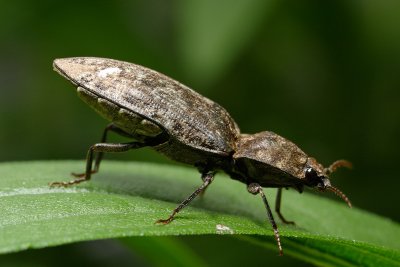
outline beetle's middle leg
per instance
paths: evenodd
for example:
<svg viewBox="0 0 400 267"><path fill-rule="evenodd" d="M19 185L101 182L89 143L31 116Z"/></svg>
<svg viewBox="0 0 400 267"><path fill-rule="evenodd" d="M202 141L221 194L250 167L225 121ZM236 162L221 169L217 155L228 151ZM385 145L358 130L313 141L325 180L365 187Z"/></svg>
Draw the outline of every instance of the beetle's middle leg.
<svg viewBox="0 0 400 267"><path fill-rule="evenodd" d="M131 138L131 136L116 126L112 123L108 124L110 125L107 125L103 132L103 134L100 143L107 143L107 138L109 130L110 131L114 132L122 136L129 137ZM94 167L91 171L91 175L98 172L100 167L100 164L103 158L104 152L97 152ZM74 176L78 178L81 178L86 176L86 172L82 173L70 173Z"/></svg>
<svg viewBox="0 0 400 267"><path fill-rule="evenodd" d="M286 224L291 224L295 225L295 222L293 221L287 221L281 213L280 209L281 203L282 192L282 188L278 188L277 195L276 194L275 210L282 222Z"/></svg>
<svg viewBox="0 0 400 267"><path fill-rule="evenodd" d="M86 162L86 171L84 176L67 182L54 182L49 185L52 186L61 186L65 187L80 183L84 181L90 180L92 172L93 153L96 152L100 153L109 152L123 152L127 151L131 149L135 149L147 146L147 144L138 142L130 142L128 143L99 143L92 145L89 149L87 153Z"/></svg>
<svg viewBox="0 0 400 267"><path fill-rule="evenodd" d="M186 206L200 193L204 191L213 180L214 178L215 172L209 172L207 173L203 173L202 176L203 184L198 188L187 198L178 205L167 219L160 219L155 222L157 223L167 224L169 223L173 220L175 215Z"/></svg>

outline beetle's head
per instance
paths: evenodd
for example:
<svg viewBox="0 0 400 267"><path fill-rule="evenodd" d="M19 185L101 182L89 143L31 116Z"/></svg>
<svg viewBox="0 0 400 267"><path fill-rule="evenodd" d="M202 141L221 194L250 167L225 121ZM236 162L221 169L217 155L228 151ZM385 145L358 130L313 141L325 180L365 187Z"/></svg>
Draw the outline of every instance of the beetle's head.
<svg viewBox="0 0 400 267"><path fill-rule="evenodd" d="M308 158L306 166L304 170L305 176L306 185L313 187L320 191L325 191L327 190L333 192L344 200L350 208L352 206L350 201L345 194L338 189L331 185L329 177L330 174L340 167L344 167L351 168L352 166L350 162L343 160L339 160L334 162L327 168L325 168L314 159L315 158Z"/></svg>

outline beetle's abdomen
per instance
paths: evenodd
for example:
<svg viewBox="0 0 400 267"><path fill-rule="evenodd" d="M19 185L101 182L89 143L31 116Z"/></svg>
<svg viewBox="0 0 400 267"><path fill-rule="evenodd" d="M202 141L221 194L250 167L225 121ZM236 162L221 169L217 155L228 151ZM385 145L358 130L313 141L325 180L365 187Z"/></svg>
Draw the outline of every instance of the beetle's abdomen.
<svg viewBox="0 0 400 267"><path fill-rule="evenodd" d="M127 133L137 138L143 137L152 137L156 136L162 132L163 130L155 124L146 119L141 116L119 106L104 98L98 96L79 86L77 89L78 96L86 103L106 119L112 122Z"/></svg>

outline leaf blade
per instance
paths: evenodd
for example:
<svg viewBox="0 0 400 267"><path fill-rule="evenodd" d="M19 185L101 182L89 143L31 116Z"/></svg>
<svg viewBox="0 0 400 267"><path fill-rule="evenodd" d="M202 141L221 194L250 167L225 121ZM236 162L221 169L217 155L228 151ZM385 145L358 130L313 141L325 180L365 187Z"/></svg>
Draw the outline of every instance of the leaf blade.
<svg viewBox="0 0 400 267"><path fill-rule="evenodd" d="M83 167L83 163L74 161L49 162L0 163L0 209L2 215L0 219L0 253L52 246L78 241L131 236L149 236L213 234L217 233L216 225L222 224L231 228L234 234L256 235L272 239L272 231L266 219L262 204L259 198L246 193L244 185L218 176L203 198L197 200L178 215L174 222L165 226L153 224L158 219L167 217L176 204L194 190L200 183L199 175L193 170L181 167L139 163L105 162L100 173L91 181L73 188L62 189L48 188L47 184ZM398 224L387 219L356 209L348 209L344 204L308 194L301 195L289 191L284 194L284 210L286 217L295 219L298 227L279 225L284 249L287 254L306 261L304 255L311 259L313 263L330 263L356 264L364 262L357 256L362 255L370 259L377 259L387 267L400 261L398 239L400 232ZM270 202L275 193L267 188L267 196ZM267 248L276 249L273 239ZM292 252L304 248L303 255ZM306 253L307 249L316 253Z"/></svg>

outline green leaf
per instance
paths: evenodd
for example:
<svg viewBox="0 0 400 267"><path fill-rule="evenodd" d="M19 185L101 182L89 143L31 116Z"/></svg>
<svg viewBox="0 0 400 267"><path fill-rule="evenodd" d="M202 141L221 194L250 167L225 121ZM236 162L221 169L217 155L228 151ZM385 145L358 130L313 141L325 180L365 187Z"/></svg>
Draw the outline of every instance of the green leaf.
<svg viewBox="0 0 400 267"><path fill-rule="evenodd" d="M235 234L241 238L277 251L271 227L266 218L266 214L260 198L247 193L244 185L219 173L203 198L199 198L177 215L176 219L169 225L157 225L153 223L158 219L166 218L177 204L191 193L201 182L199 175L194 168L127 162L104 162L100 173L95 175L92 181L70 188L50 188L46 185L50 182L70 179L67 174L72 171L77 172L84 169L84 162L68 161L5 163L0 164L0 253L14 252L30 248L40 248L79 241L132 236L196 235L203 234ZM290 190L283 193L283 212L287 218L295 220L298 226L289 226L278 223L285 254L319 265L330 266L394 266L400 263L400 226L392 221L356 208L350 209L343 203L307 193L301 194ZM274 204L275 190L265 189L270 205ZM217 225L224 225L232 230L217 231Z"/></svg>

